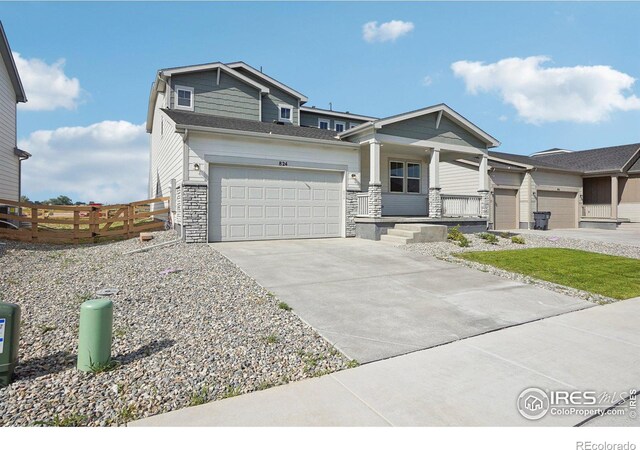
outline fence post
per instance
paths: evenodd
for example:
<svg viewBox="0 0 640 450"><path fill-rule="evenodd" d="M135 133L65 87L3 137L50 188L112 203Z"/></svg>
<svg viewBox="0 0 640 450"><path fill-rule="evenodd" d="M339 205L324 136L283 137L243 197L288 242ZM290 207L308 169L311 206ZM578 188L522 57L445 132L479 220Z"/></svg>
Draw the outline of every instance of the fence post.
<svg viewBox="0 0 640 450"><path fill-rule="evenodd" d="M38 209L36 208L31 208L31 231L32 241L36 241L38 237Z"/></svg>
<svg viewBox="0 0 640 450"><path fill-rule="evenodd" d="M74 214L73 235L73 241L76 246L79 242L80 219L80 213L78 210L74 210Z"/></svg>

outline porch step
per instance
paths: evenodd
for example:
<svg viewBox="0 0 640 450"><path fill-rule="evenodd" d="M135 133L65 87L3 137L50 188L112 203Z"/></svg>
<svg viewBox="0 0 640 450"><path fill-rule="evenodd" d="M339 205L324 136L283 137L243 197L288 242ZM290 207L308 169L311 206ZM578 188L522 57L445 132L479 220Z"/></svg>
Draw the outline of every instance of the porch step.
<svg viewBox="0 0 640 450"><path fill-rule="evenodd" d="M386 235L381 235L381 240L400 244L430 242L442 242L446 241L447 235L447 226L434 224L421 224L396 224L393 228L388 230Z"/></svg>
<svg viewBox="0 0 640 450"><path fill-rule="evenodd" d="M413 243L414 239L406 237L390 235L391 234L380 235L380 240L386 242L397 244L404 244Z"/></svg>

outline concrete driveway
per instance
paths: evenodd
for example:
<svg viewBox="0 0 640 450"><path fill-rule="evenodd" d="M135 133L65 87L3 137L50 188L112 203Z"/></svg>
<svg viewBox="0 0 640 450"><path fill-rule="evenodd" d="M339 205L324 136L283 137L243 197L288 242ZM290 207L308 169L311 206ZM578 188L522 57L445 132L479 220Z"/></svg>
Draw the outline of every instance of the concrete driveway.
<svg viewBox="0 0 640 450"><path fill-rule="evenodd" d="M210 244L261 284L291 306L298 315L348 356L362 363L388 358L554 315L594 306L588 302L406 251L384 243L358 239L305 240L241 242Z"/></svg>
<svg viewBox="0 0 640 450"><path fill-rule="evenodd" d="M511 230L517 233L525 235L532 234L550 237L554 236L613 244L632 246L640 247L640 230L615 230L593 229L557 229L548 231L530 230Z"/></svg>

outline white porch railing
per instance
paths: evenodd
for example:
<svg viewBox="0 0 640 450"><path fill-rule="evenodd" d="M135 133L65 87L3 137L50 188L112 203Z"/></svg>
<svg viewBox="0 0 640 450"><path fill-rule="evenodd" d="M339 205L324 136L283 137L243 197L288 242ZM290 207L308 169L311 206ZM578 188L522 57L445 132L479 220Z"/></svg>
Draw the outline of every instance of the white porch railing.
<svg viewBox="0 0 640 450"><path fill-rule="evenodd" d="M368 216L369 214L369 204L368 206L369 194L367 193L358 193L357 196L358 207L357 211L357 215L360 216Z"/></svg>
<svg viewBox="0 0 640 450"><path fill-rule="evenodd" d="M611 218L612 212L611 204L584 204L582 207L582 217L589 218Z"/></svg>
<svg viewBox="0 0 640 450"><path fill-rule="evenodd" d="M480 216L481 208L481 197L479 196L441 194L442 208L442 217L476 217Z"/></svg>

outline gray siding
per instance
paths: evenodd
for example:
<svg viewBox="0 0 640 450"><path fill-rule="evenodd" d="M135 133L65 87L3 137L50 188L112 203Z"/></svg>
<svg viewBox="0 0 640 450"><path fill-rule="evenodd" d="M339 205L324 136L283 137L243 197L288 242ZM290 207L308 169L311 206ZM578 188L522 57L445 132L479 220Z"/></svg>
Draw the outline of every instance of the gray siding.
<svg viewBox="0 0 640 450"><path fill-rule="evenodd" d="M472 134L456 124L445 116L443 116L437 130L435 126L437 114L433 114L425 115L384 126L380 131L381 134L385 134L419 140L430 140L444 144L451 144L470 147L481 148L486 148L486 144Z"/></svg>
<svg viewBox="0 0 640 450"><path fill-rule="evenodd" d="M445 162L441 161L439 166L441 193L455 195L478 195L479 179L478 169L472 166L460 163L454 161L450 162Z"/></svg>
<svg viewBox="0 0 640 450"><path fill-rule="evenodd" d="M303 126L314 127L318 127L318 119L322 118L330 121L330 129L335 129L335 123L336 121L345 123L345 129L348 129L352 127L352 125L358 125L366 122L361 120L335 118L337 117L324 116L320 113L311 113L303 111L301 114L301 120L300 125Z"/></svg>
<svg viewBox="0 0 640 450"><path fill-rule="evenodd" d="M170 107L174 109L175 95L175 86L179 85L194 88L195 105L194 112L251 120L260 120L260 93L258 89L243 82L223 72L220 75L220 85L217 84L217 70L172 76L171 82L172 94L170 100Z"/></svg>
<svg viewBox="0 0 640 450"><path fill-rule="evenodd" d="M292 106L293 110L292 118L295 125L298 125L299 108L298 99L267 82L263 79L249 72L241 70L237 70L243 75L269 88L270 93L263 97L262 112L262 122L270 122L277 121L279 113L278 104L286 104Z"/></svg>
<svg viewBox="0 0 640 450"><path fill-rule="evenodd" d="M17 201L19 194L19 159L14 153L14 148L16 145L16 96L6 68L4 64L0 62L0 198L4 199Z"/></svg>

